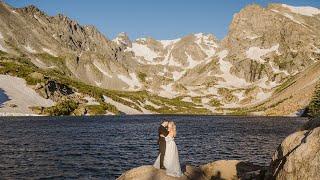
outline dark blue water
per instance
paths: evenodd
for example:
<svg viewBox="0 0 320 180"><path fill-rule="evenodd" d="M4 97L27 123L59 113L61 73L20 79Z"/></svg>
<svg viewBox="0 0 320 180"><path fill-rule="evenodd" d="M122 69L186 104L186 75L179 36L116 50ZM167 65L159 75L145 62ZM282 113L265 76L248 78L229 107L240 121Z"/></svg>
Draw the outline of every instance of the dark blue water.
<svg viewBox="0 0 320 180"><path fill-rule="evenodd" d="M176 140L180 155L180 162L184 164L199 165L221 159L235 159L249 161L262 165L266 165L270 162L272 154L278 145L286 136L294 131L307 120L301 118L263 117L224 117L202 116L124 116L120 117L12 117L0 117L0 178L11 179L25 178L34 179L45 178L62 179L66 178L103 179L116 179L122 172L137 166L152 164L157 156L157 129L161 120L168 118L176 122L178 134Z"/></svg>

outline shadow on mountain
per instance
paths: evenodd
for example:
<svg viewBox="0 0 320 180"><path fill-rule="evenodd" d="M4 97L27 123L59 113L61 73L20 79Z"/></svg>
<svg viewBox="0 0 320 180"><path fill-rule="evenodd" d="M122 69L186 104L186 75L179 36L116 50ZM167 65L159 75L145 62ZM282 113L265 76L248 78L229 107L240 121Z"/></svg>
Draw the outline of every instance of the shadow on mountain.
<svg viewBox="0 0 320 180"><path fill-rule="evenodd" d="M6 94L4 90L0 88L0 108L2 108L4 103L10 100L11 100L7 94Z"/></svg>

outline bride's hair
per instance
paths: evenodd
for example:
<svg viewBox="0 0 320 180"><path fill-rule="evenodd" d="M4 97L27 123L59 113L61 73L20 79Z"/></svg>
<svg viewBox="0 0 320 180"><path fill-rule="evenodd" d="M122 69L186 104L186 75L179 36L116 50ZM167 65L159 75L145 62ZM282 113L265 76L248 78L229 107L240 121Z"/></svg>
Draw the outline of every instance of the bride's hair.
<svg viewBox="0 0 320 180"><path fill-rule="evenodd" d="M171 129L169 130L173 132L173 137L176 137L177 131L176 130L176 126L174 122L172 121L168 122L171 124Z"/></svg>

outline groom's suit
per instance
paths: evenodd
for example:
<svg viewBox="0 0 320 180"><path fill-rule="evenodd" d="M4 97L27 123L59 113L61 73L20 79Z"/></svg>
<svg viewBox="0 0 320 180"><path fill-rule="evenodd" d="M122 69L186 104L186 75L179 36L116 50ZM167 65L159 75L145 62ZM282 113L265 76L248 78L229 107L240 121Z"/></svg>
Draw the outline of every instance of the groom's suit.
<svg viewBox="0 0 320 180"><path fill-rule="evenodd" d="M164 126L160 125L160 127L158 129L158 135L159 133L158 140L159 147L160 161L160 168L165 168L163 164L166 148L166 143L165 138L160 136L161 135L166 136L170 133L169 132Z"/></svg>

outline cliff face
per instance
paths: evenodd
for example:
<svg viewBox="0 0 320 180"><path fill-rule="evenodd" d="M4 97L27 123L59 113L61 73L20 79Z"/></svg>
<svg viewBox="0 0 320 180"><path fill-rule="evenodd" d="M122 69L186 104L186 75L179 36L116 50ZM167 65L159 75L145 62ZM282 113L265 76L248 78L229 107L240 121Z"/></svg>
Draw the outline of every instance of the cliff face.
<svg viewBox="0 0 320 180"><path fill-rule="evenodd" d="M93 85L117 89L122 83L108 84L103 77L110 74L122 72L126 72L127 69L123 63L124 55L120 48L111 41L107 39L93 26L81 26L76 21L72 20L67 17L60 14L52 17L47 15L34 6L30 6L16 9L12 8L2 2L0 5L0 19L1 23L0 27L0 31L2 39L2 50L8 53L16 54L29 57L34 64L43 69L55 69L62 71L75 78Z"/></svg>
<svg viewBox="0 0 320 180"><path fill-rule="evenodd" d="M231 22L228 35L221 41L217 40L212 34L192 34L173 40L156 40L150 37L131 40L125 33L121 33L113 41L108 39L92 26L83 26L63 15L49 16L34 6L30 6L23 8L13 8L2 2L0 6L0 50L15 55L29 58L31 62L41 69L51 71L59 71L71 78L84 83L106 89L121 91L146 91L150 94L172 99L177 98L185 102L191 102L208 110L213 113L257 113L267 115L290 115L305 107L308 103L316 82L315 76L319 73L315 68L320 60L320 9L307 7L296 7L280 4L272 4L265 8L255 5L249 5L236 14ZM301 100L301 87L308 86L308 92L306 96L307 101ZM296 91L300 92L292 97L288 94ZM292 108L288 108L289 104L293 104ZM306 75L303 81L302 74ZM306 83L306 79L311 83Z"/></svg>
<svg viewBox="0 0 320 180"><path fill-rule="evenodd" d="M230 27L229 32L227 36L222 43L225 48L229 49L229 55L230 59L234 64L233 72L239 76L244 78L248 81L252 82L266 77L270 81L280 82L284 77L298 73L306 67L312 64L320 59L320 55L317 53L320 41L318 27L320 22L318 16L307 16L293 12L284 5L272 4L266 8L262 8L257 5L248 6L235 15Z"/></svg>

